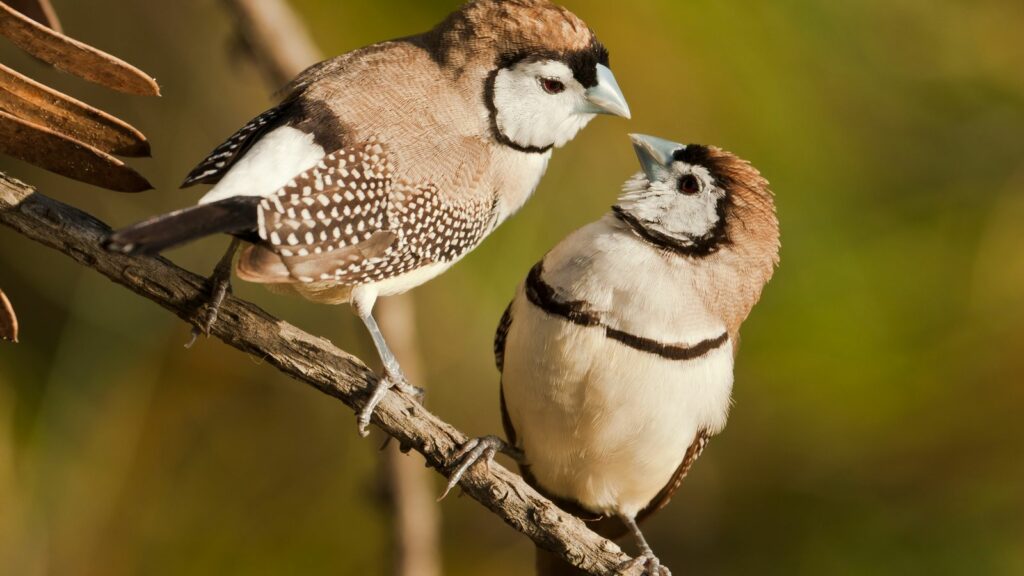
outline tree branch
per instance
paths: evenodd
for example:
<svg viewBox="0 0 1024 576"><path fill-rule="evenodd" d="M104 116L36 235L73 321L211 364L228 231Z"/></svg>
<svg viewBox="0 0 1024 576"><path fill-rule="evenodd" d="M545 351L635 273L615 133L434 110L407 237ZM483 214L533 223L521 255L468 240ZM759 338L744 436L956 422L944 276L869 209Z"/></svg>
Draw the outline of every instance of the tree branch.
<svg viewBox="0 0 1024 576"><path fill-rule="evenodd" d="M24 236L64 254L191 323L196 323L195 310L206 299L204 279L180 268L163 258L130 257L109 253L100 246L110 228L88 214L35 192L31 187L0 173L0 222ZM354 410L360 410L377 378L362 362L324 339L314 337L242 300L229 296L226 300L212 334L229 345L261 359L295 379L345 403ZM591 574L610 574L629 559L617 545L595 534L579 519L563 511L529 486L517 475L494 463L489 470L479 465L468 472L461 485L466 493L539 545ZM389 393L374 414L373 423L401 444L422 454L429 466L444 472L450 457L468 438L404 395Z"/></svg>

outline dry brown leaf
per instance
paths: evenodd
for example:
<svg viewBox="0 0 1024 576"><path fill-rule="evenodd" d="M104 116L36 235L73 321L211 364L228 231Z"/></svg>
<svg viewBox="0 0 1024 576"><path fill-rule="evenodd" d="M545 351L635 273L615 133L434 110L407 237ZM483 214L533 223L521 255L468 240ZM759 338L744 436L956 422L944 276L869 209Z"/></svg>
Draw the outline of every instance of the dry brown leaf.
<svg viewBox="0 0 1024 576"><path fill-rule="evenodd" d="M60 33L63 33L62 27L52 6L49 0L8 0L8 3L16 10L38 22Z"/></svg>
<svg viewBox="0 0 1024 576"><path fill-rule="evenodd" d="M137 68L119 59L43 26L0 1L0 34L33 56L59 69L89 81L126 93L159 97L160 91L156 81Z"/></svg>
<svg viewBox="0 0 1024 576"><path fill-rule="evenodd" d="M2 290L0 290L0 340L6 340L16 342L18 341L18 322L12 306L10 302Z"/></svg>
<svg viewBox="0 0 1024 576"><path fill-rule="evenodd" d="M95 148L43 127L21 119L0 110L0 152L39 166L47 170L84 182L112 190L124 192L141 192L152 188L148 181L121 161Z"/></svg>
<svg viewBox="0 0 1024 576"><path fill-rule="evenodd" d="M126 123L86 104L47 87L5 66L0 63L0 109L25 120L40 125L106 152L129 157L150 156L150 147L144 135Z"/></svg>

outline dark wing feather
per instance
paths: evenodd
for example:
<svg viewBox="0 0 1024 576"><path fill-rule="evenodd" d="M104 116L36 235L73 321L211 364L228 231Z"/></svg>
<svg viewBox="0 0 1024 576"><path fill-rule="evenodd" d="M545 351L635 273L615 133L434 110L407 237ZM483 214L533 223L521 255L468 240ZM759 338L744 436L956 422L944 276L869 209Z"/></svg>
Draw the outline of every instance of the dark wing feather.
<svg viewBox="0 0 1024 576"><path fill-rule="evenodd" d="M512 302L507 307L499 323L496 333L494 343L494 348L495 360L499 373L503 373L504 367L505 348L507 340L508 333L512 325ZM502 422L507 442L514 447L517 445L517 435L508 413L506 401L504 395L504 389L502 384L499 390Z"/></svg>
<svg viewBox="0 0 1024 576"><path fill-rule="evenodd" d="M682 462L670 482L638 516L638 522L644 520L667 505L675 493L680 487L695 463L703 453L711 437L706 431L700 430L694 441L688 449Z"/></svg>
<svg viewBox="0 0 1024 576"><path fill-rule="evenodd" d="M186 188L199 184L214 184L220 181L229 169L246 153L259 138L273 128L278 126L286 117L292 101L286 102L261 114L253 119L212 152L195 168L191 171L180 187Z"/></svg>
<svg viewBox="0 0 1024 576"><path fill-rule="evenodd" d="M700 431L694 441L688 449L682 462L670 481L645 509L640 512L637 517L637 523L642 522L658 511L666 506L679 488L708 443L710 437L705 431ZM604 517L594 521L588 521L584 514L583 519L588 522L590 528L599 534L611 540L616 540L628 534L628 529L622 521L615 517ZM578 515L578 509L562 507L566 510Z"/></svg>
<svg viewBox="0 0 1024 576"><path fill-rule="evenodd" d="M510 303L506 309L499 323L496 333L494 343L494 347L495 363L500 374L504 369L504 364L505 350L508 333L512 324L512 303Z"/></svg>
<svg viewBox="0 0 1024 576"><path fill-rule="evenodd" d="M499 323L494 340L494 348L495 360L499 373L503 373L504 367L505 349L508 333L512 326L512 302L507 307ZM499 389L501 417L507 443L511 446L517 447L517 435L508 412L502 383ZM535 483L526 466L520 466L520 470L527 482L536 487Z"/></svg>

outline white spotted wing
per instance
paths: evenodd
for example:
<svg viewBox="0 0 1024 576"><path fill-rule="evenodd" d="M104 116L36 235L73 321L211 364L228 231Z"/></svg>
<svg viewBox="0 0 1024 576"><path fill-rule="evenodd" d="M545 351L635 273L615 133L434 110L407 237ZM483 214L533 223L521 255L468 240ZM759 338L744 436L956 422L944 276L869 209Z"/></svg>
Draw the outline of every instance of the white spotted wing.
<svg viewBox="0 0 1024 576"><path fill-rule="evenodd" d="M358 146L345 148L327 156L316 166L297 177L282 189L262 200L258 207L259 233L262 243L261 252L247 259L247 277L264 282L324 282L351 285L367 284L396 277L431 263L455 261L478 244L493 225L493 201L486 198L452 199L430 184L410 185L394 177L386 150L381 144L372 141Z"/></svg>

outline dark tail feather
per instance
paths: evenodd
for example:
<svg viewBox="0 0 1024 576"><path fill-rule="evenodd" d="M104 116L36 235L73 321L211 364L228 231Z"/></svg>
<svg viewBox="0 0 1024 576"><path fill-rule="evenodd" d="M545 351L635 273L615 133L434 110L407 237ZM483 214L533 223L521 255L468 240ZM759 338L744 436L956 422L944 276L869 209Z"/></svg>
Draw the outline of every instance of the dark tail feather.
<svg viewBox="0 0 1024 576"><path fill-rule="evenodd" d="M154 255L168 249L219 233L237 234L257 229L257 207L261 197L236 197L217 202L193 207L156 217L112 233L103 245L107 250L128 254Z"/></svg>

